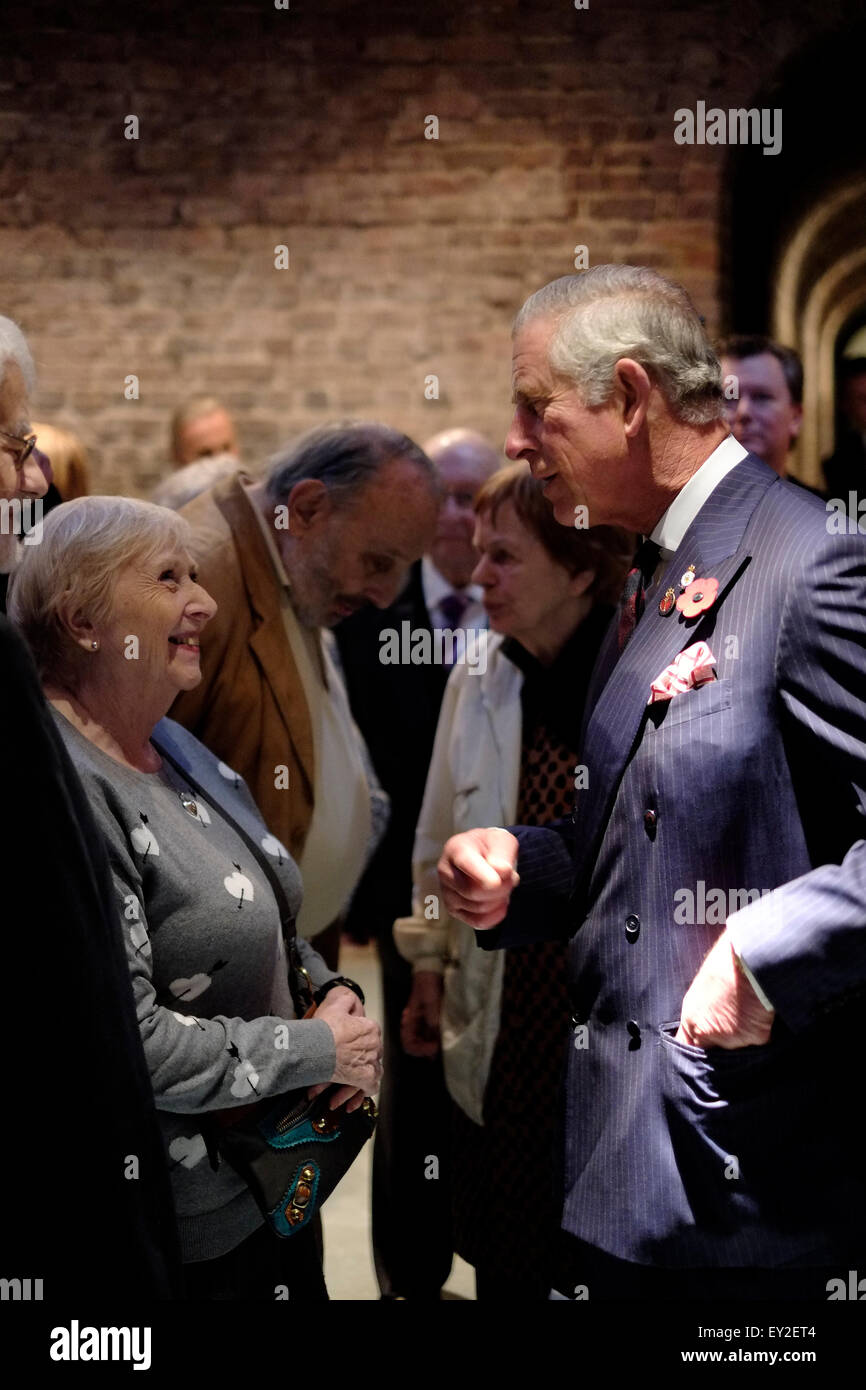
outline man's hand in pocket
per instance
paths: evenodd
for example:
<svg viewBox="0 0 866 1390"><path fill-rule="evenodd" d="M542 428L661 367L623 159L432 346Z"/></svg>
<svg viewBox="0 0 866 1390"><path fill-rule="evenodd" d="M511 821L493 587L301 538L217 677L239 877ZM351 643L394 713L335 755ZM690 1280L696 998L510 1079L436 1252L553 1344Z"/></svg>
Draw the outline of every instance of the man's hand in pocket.
<svg viewBox="0 0 866 1390"><path fill-rule="evenodd" d="M733 1049L768 1043L775 1014L762 1004L738 961L727 933L723 932L706 957L684 998L676 1040L703 1048L714 1047Z"/></svg>

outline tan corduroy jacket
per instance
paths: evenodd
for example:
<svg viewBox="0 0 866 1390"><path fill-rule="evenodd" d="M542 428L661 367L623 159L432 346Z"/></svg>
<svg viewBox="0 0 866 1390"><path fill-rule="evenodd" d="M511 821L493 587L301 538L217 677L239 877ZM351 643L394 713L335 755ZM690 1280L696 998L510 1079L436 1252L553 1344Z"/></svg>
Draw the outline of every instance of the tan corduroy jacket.
<svg viewBox="0 0 866 1390"><path fill-rule="evenodd" d="M198 687L179 696L169 713L246 780L270 831L282 841L296 859L300 856L312 818L314 777L312 726L307 702L287 638L280 607L280 592L266 542L252 506L242 486L243 474L234 474L188 503L181 513L194 529L193 549L200 581L220 607L203 631L201 655L202 681Z"/></svg>

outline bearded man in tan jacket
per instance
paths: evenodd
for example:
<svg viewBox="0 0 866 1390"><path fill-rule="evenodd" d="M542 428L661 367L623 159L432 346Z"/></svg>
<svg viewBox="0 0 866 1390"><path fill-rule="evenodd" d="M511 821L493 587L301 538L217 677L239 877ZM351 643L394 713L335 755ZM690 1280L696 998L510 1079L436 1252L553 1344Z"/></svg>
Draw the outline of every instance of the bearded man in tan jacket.
<svg viewBox="0 0 866 1390"><path fill-rule="evenodd" d="M362 742L350 712L343 682L321 633L368 603L384 609L393 602L405 581L408 568L428 547L437 517L438 487L431 461L409 437L377 424L347 424L316 429L274 459L261 482L237 473L194 499L182 511L192 525L199 580L220 605L201 647L201 685L181 695L170 712L224 761L225 775L245 778L271 832L298 861L304 880L304 902L296 925L336 967L340 916L363 870L370 833L370 789L363 761Z"/></svg>

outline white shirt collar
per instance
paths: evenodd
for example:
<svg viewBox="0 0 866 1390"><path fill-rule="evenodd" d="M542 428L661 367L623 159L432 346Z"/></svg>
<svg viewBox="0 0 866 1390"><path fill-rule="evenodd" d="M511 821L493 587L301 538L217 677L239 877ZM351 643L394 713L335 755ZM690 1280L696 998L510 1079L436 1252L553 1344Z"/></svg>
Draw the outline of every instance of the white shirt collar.
<svg viewBox="0 0 866 1390"><path fill-rule="evenodd" d="M483 589L477 585L470 585L458 590L444 578L426 554L421 560L421 574L424 599L428 612L432 612L445 596L458 591L470 602L481 603L483 596Z"/></svg>
<svg viewBox="0 0 866 1390"><path fill-rule="evenodd" d="M722 478L747 456L748 452L732 435L728 435L709 456L690 478L667 508L651 533L651 539L659 545L663 553L671 556L678 550L689 527Z"/></svg>

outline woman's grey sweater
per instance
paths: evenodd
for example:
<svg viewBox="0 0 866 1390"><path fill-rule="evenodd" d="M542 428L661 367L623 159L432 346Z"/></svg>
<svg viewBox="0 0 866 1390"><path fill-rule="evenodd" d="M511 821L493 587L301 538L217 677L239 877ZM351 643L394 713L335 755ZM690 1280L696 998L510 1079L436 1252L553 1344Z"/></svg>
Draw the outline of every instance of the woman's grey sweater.
<svg viewBox="0 0 866 1390"><path fill-rule="evenodd" d="M210 1260L232 1249L262 1224L262 1217L243 1181L224 1162L213 1172L197 1122L200 1114L330 1080L337 1060L333 1035L325 1020L297 1020L289 993L278 906L269 880L241 837L220 812L224 807L268 857L296 914L302 898L301 877L287 850L270 835L243 781L182 727L167 719L157 725L151 742L188 772L207 795L201 796L165 758L161 772L146 774L126 767L95 746L55 710L58 727L81 778L107 846L132 979L136 1008L170 1170L184 1260ZM317 987L333 975L309 943L298 938L299 952Z"/></svg>

